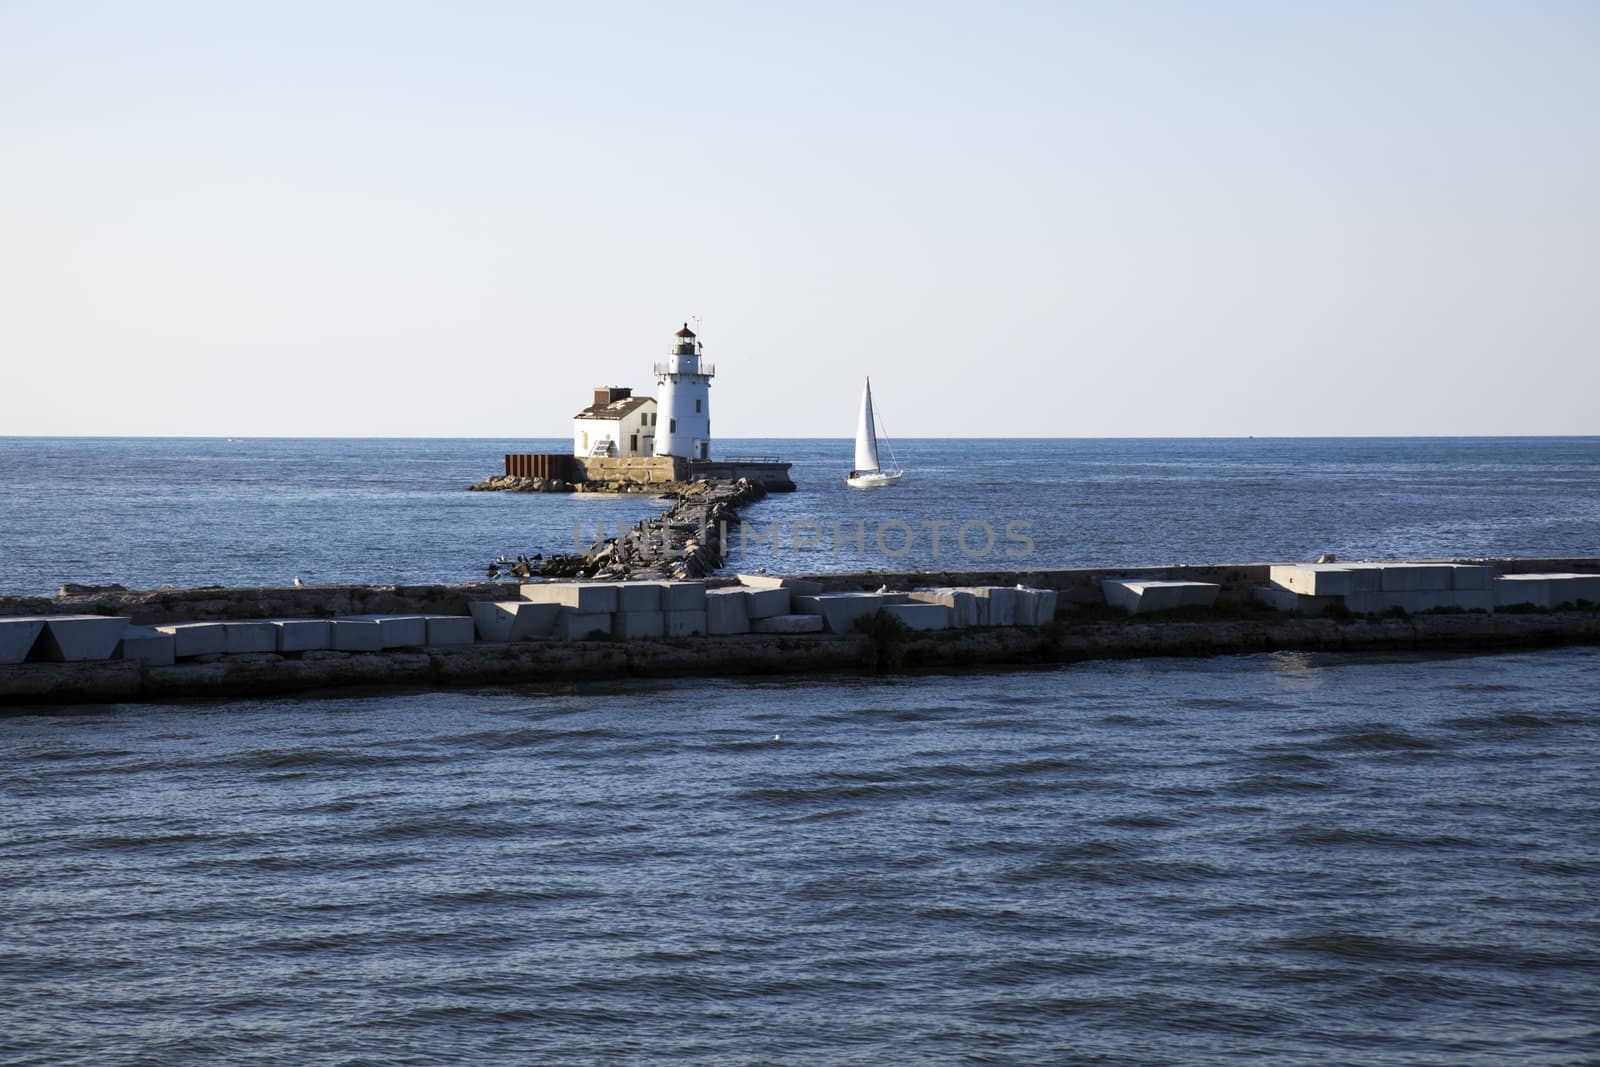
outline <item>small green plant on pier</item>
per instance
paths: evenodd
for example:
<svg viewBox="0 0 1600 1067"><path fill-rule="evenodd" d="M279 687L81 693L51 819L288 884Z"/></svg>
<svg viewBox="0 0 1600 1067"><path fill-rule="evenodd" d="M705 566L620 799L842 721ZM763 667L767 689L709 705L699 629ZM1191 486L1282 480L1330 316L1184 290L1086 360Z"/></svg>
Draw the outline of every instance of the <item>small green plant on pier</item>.
<svg viewBox="0 0 1600 1067"><path fill-rule="evenodd" d="M878 672L896 669L903 665L905 653L905 644L909 629L901 619L880 608L872 614L857 618L851 627L853 631L864 635L867 639L863 659Z"/></svg>

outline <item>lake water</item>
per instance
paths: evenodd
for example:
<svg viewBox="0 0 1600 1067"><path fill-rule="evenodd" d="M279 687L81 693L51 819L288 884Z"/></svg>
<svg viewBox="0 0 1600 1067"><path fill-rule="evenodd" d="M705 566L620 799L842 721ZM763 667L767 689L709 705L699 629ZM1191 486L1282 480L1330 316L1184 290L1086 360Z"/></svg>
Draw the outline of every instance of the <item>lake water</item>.
<svg viewBox="0 0 1600 1067"><path fill-rule="evenodd" d="M0 1061L13 1064L204 1063L1202 1063L1525 1064L1590 1062L1600 1043L1600 649L1506 656L1348 658L1295 654L1091 664L1041 671L826 681L802 678L567 686L97 709L2 718L0 858Z"/></svg>
<svg viewBox="0 0 1600 1067"><path fill-rule="evenodd" d="M956 1064L1157 1063L1569 1064L1593 1061L1600 1033L1600 649L1492 656L1272 655L1078 664L1041 670L871 677L631 682L26 711L0 717L0 1061L9 1064L416 1063ZM802 489L750 509L763 526L902 523L920 538L904 557L818 544L801 551L806 568L929 565L936 524L1030 522L1031 566L1379 555L1600 555L1600 444L1593 439L1441 441L896 442L908 481L873 495L843 490L848 442L742 442L728 451L787 453ZM547 449L554 441L0 441L0 590L43 593L64 581L164 584L468 580L493 554L569 548L572 523L632 522L659 507L649 500L464 493L507 452ZM796 567L791 545L753 549L748 566Z"/></svg>
<svg viewBox="0 0 1600 1067"><path fill-rule="evenodd" d="M800 492L774 495L746 511L751 531L731 535L733 568L837 570L1148 564L1308 559L1329 551L1346 558L1600 554L1600 438L1362 439L908 441L895 444L909 474L897 488L864 493L843 487L853 447L847 440L732 441L720 454L779 454L791 461ZM662 510L650 498L468 493L465 486L501 469L504 452L560 451L563 440L0 439L0 593L51 593L64 582L124 584L131 588L233 584L452 582L478 579L495 556L573 551L575 523L581 544Z"/></svg>

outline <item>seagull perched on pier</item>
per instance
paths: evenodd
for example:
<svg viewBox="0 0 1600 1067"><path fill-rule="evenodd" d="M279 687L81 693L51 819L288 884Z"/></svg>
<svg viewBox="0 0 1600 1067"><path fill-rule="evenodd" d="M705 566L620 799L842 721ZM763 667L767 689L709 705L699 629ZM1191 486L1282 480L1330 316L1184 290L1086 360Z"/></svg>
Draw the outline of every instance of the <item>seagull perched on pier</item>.
<svg viewBox="0 0 1600 1067"><path fill-rule="evenodd" d="M293 577L293 586L298 588L304 586L302 579L298 576Z"/></svg>
<svg viewBox="0 0 1600 1067"><path fill-rule="evenodd" d="M889 588L886 584L882 584L875 592L879 594L883 594L889 592Z"/></svg>

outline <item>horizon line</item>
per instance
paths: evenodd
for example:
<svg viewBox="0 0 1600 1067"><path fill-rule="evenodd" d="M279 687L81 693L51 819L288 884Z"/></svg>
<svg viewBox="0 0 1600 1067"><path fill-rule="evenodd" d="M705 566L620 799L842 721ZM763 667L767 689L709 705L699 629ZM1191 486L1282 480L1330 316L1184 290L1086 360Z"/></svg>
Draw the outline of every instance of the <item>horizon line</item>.
<svg viewBox="0 0 1600 1067"><path fill-rule="evenodd" d="M903 441L1008 441L1031 440L1056 441L1151 440L1342 440L1365 439L1415 440L1532 439L1600 439L1600 433L1398 433L1364 432L1359 433L1285 434L1212 434L1026 435L968 435L912 436L896 438ZM38 434L0 434L0 440L346 440L531 441L567 440L565 436L548 437L507 435L481 435L303 434L134 433L128 434L76 433ZM731 436L719 440L735 441L851 441L851 436Z"/></svg>

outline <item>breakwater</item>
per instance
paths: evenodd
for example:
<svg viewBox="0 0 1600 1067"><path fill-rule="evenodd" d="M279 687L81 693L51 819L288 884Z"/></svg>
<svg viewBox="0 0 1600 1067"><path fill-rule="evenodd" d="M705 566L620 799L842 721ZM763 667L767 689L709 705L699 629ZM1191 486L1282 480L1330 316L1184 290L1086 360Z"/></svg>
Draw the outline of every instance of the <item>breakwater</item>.
<svg viewBox="0 0 1600 1067"><path fill-rule="evenodd" d="M296 654L248 653L155 667L124 660L77 663L26 663L0 668L0 706L118 702L299 693L348 686L422 688L648 677L839 674L1057 665L1096 659L1223 655L1278 651L1333 652L1500 652L1521 649L1600 644L1600 612L1572 611L1543 614L1423 616L1407 619L1338 621L1329 619L1113 621L1072 623L1059 620L1052 626L909 634L888 642L867 634L751 635L650 640L528 641L449 648L362 652L312 651Z"/></svg>
<svg viewBox="0 0 1600 1067"><path fill-rule="evenodd" d="M62 663L43 642L0 666L0 703L10 706L283 693L353 685L452 686L636 676L847 672L1068 663L1085 659L1283 651L1491 651L1600 642L1600 610L1587 603L1561 608L1364 616L1300 617L1257 601L1253 594L1273 564L1161 568L841 575L752 580L748 590L732 577L693 582L424 586L128 591L102 588L51 598L0 598L0 624L75 618L164 629L165 659L129 648ZM1128 577L1183 582L1216 579L1218 598L1210 608L1127 616L1090 591ZM1600 559L1496 560L1499 574L1600 573ZM1000 615L1001 598L1019 586L1032 586L1033 614ZM867 626L857 633L852 623L879 606L912 625ZM321 625L371 644L309 638ZM775 588L790 594L787 605L757 610ZM414 637L380 638L380 632L419 625L431 619ZM434 643L434 623L453 626L450 641ZM539 630L518 631L523 615L543 619ZM975 602L996 605L962 620ZM307 643L296 649L285 642L291 630ZM156 646L164 635L144 634L136 639ZM810 620L812 633L785 628ZM905 593L867 594L892 585Z"/></svg>
<svg viewBox="0 0 1600 1067"><path fill-rule="evenodd" d="M736 481L702 480L676 485L662 496L672 504L660 517L642 520L618 536L600 539L584 553L558 556L543 562L537 573L552 577L584 577L602 580L649 579L700 579L720 568L725 560L727 531L739 525L738 509L767 495L764 484L741 478Z"/></svg>

